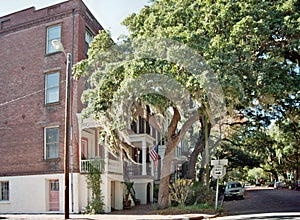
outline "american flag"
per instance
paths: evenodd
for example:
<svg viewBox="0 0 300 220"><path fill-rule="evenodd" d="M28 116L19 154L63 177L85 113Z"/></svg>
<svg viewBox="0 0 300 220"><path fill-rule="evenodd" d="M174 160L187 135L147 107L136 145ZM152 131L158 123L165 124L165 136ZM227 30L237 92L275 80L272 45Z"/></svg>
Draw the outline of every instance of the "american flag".
<svg viewBox="0 0 300 220"><path fill-rule="evenodd" d="M155 164L156 166L159 158L158 149L158 145L157 145L149 152L150 156L154 162Z"/></svg>

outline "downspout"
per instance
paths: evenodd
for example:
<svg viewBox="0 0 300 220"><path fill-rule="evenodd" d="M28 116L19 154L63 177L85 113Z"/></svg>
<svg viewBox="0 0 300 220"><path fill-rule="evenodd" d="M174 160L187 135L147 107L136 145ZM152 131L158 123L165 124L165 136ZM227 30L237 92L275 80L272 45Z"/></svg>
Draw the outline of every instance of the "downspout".
<svg viewBox="0 0 300 220"><path fill-rule="evenodd" d="M74 157L74 153L73 149L74 145L75 144L72 144L71 149L71 162L72 160L71 169L71 208L73 214L74 212L74 184L73 175ZM71 50L72 58L71 62L73 66L74 60L74 52L75 36L74 31L75 33L75 9L73 9L72 12L72 48ZM72 95L71 102L72 103L71 106L73 106L73 80L71 80ZM73 117L71 116L72 117L71 122L73 122ZM72 123L71 125L71 129L73 130L72 127ZM71 108L71 112L73 112L72 110ZM73 133L72 131L72 135L73 137ZM73 141L71 142L73 143ZM72 116L72 113L71 114Z"/></svg>

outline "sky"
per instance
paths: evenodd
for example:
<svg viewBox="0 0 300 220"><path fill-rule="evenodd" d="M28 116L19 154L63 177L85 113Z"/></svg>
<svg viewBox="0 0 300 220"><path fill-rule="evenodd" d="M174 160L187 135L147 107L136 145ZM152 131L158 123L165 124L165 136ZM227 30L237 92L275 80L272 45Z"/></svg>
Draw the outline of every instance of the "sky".
<svg viewBox="0 0 300 220"><path fill-rule="evenodd" d="M137 13L145 6L143 5L149 4L149 0L82 0L105 30L110 31L112 36L113 40L117 40L120 35L128 34L126 27L122 26L121 23L126 17L132 13ZM33 7L37 10L43 8L59 3L66 1L67 0L0 0L0 17L28 8Z"/></svg>

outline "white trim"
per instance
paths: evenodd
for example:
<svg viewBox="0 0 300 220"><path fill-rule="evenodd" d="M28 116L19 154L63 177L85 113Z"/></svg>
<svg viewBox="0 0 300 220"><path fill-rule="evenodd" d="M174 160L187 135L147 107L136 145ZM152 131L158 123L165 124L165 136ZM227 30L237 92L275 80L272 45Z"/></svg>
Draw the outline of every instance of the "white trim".
<svg viewBox="0 0 300 220"><path fill-rule="evenodd" d="M59 153L58 154L58 157L56 158L47 158L46 156L47 154L46 149L47 151L46 146L46 129L51 128L58 128L58 151L59 152L59 143L60 143L59 140L60 127L58 125L56 126L50 126L44 127L44 138L43 136L44 140L44 160L52 159L56 159L59 158Z"/></svg>
<svg viewBox="0 0 300 220"><path fill-rule="evenodd" d="M51 40L57 39L60 40L61 40L62 36L62 24L60 23L55 23L57 24L50 25L46 27L46 49L45 53L48 54L52 54L50 53L58 52L56 51L49 52L49 46L48 48L49 38L49 29L52 28L60 26L60 34L59 38L55 38Z"/></svg>

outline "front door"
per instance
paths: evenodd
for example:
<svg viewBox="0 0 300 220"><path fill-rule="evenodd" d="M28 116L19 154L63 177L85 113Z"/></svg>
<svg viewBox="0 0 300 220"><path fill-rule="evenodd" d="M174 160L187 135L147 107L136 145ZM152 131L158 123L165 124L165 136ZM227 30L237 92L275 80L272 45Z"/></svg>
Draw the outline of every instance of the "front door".
<svg viewBox="0 0 300 220"><path fill-rule="evenodd" d="M111 209L112 211L115 210L115 181L111 181Z"/></svg>
<svg viewBox="0 0 300 220"><path fill-rule="evenodd" d="M81 158L82 160L87 159L88 159L88 139L83 137L82 136L81 143Z"/></svg>
<svg viewBox="0 0 300 220"><path fill-rule="evenodd" d="M49 210L52 211L59 211L59 180L49 180Z"/></svg>

